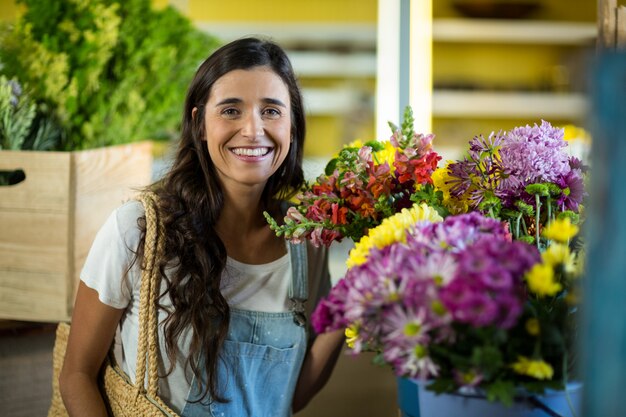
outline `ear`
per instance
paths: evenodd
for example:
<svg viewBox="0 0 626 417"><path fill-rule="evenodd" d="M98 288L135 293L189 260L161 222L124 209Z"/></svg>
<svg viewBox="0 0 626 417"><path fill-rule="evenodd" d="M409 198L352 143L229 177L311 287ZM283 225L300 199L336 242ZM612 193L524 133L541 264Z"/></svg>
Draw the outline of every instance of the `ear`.
<svg viewBox="0 0 626 417"><path fill-rule="evenodd" d="M196 116L198 112L198 108L196 107L195 106L192 110L191 117L192 117L192 121L195 121ZM206 137L203 132L201 140L204 141L206 140ZM204 129L201 130L204 132Z"/></svg>

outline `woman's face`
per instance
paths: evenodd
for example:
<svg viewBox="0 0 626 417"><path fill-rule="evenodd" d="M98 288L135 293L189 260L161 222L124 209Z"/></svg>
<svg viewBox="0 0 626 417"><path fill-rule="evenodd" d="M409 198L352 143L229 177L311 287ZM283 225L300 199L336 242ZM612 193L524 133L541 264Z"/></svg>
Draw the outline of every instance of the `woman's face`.
<svg viewBox="0 0 626 417"><path fill-rule="evenodd" d="M210 156L224 186L235 185L264 185L271 175L275 173L287 156L290 147L291 127L291 106L288 88L279 76L268 67L256 67L248 70L234 70L225 74L214 83L205 107L205 138Z"/></svg>

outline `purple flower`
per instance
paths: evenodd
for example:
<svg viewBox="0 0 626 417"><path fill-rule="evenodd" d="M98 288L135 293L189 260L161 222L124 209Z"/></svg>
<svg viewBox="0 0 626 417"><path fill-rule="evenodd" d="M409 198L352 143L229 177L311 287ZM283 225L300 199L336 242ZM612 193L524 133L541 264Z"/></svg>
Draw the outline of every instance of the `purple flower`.
<svg viewBox="0 0 626 417"><path fill-rule="evenodd" d="M511 142L518 141L537 143L549 148L560 149L568 145L563 139L564 133L564 129L552 126L549 122L542 120L541 126L534 124L534 126L517 127L511 130L506 136L506 140Z"/></svg>
<svg viewBox="0 0 626 417"><path fill-rule="evenodd" d="M483 153L493 153L501 144L503 140L502 132L498 132L496 135L493 131L486 139L481 135L474 137L469 143L470 145L468 153L469 153L471 158L475 161L481 161Z"/></svg>
<svg viewBox="0 0 626 417"><path fill-rule="evenodd" d="M450 193L454 196L459 197L469 190L473 183L473 177L477 175L478 173L475 162L470 160L465 159L462 161L449 164L447 169L449 173L450 179L449 183L452 184L450 188Z"/></svg>
<svg viewBox="0 0 626 417"><path fill-rule="evenodd" d="M451 195L468 201L473 210L483 210L479 207L486 197L497 198L503 207L516 209L515 203L520 200L528 204L535 205L535 198L525 191L527 185L538 183L552 183L560 185L566 192L558 202L562 208L577 209L584 196L582 175L586 169L582 162L568 155L564 150L568 143L563 140L564 129L554 127L544 120L540 125L517 127L508 132L491 133L487 139L480 135L470 140L469 159L447 165L450 178L449 182Z"/></svg>
<svg viewBox="0 0 626 417"><path fill-rule="evenodd" d="M582 203L583 199L587 194L584 188L584 183L580 169L573 169L565 176L559 179L557 183L563 190L563 192L558 201L559 206L569 210L578 211L578 207Z"/></svg>
<svg viewBox="0 0 626 417"><path fill-rule="evenodd" d="M523 192L523 188L527 185L540 182L555 182L570 171L569 156L562 150L567 144L563 139L563 129L552 127L550 123L543 120L541 126L534 125L533 127L528 126L515 128L506 134L499 151L501 168L504 175L501 175L501 180L499 191L505 198L509 196L518 196Z"/></svg>
<svg viewBox="0 0 626 417"><path fill-rule="evenodd" d="M521 242L511 242L495 239L482 239L459 254L459 272L449 285L441 289L441 300L451 313L455 320L477 327L493 325L503 328L511 327L521 312L524 300L523 283L523 276L533 263L539 260L538 252L535 247ZM519 260L512 262L508 257Z"/></svg>
<svg viewBox="0 0 626 417"><path fill-rule="evenodd" d="M318 333L323 333L339 329L348 325L348 321L344 318L344 302L348 288L348 284L346 280L342 278L334 287L327 297L321 300L316 307L311 317L311 323L314 330Z"/></svg>
<svg viewBox="0 0 626 417"><path fill-rule="evenodd" d="M499 316L497 325L501 328L506 329L513 327L516 323L523 310L523 304L519 301L524 298L524 294L520 287L516 292L502 295L498 298L499 310Z"/></svg>
<svg viewBox="0 0 626 417"><path fill-rule="evenodd" d="M475 327L493 326L504 329L513 328L522 313L525 297L523 278L526 271L541 258L534 246L512 240L503 222L475 213L451 216L439 223L419 223L411 230L406 243L395 243L381 249L372 249L365 263L349 269L344 278L317 307L312 320L316 330L326 331L352 325L359 331L352 351L356 353L366 350L382 351L384 360L393 367L396 374L421 379L435 378L440 371L430 353L433 344L455 344L463 337L457 333L459 324Z"/></svg>
<svg viewBox="0 0 626 417"><path fill-rule="evenodd" d="M391 338L386 340L383 349L383 357L387 363L391 365L396 375L425 380L438 376L440 370L428 354L428 347L418 343L411 343L402 338Z"/></svg>
<svg viewBox="0 0 626 417"><path fill-rule="evenodd" d="M457 369L454 369L453 372L454 379L457 384L462 387L475 387L479 385L482 381L484 377L482 373L476 370L472 370L467 372L463 372Z"/></svg>
<svg viewBox="0 0 626 417"><path fill-rule="evenodd" d="M408 245L424 244L431 251L445 250L447 251L458 252L463 250L468 246L483 238L510 240L510 236L507 228L505 224L498 220L486 217L476 212L469 213L456 216L449 216L443 222L435 223L427 223L423 225L419 225L410 233Z"/></svg>

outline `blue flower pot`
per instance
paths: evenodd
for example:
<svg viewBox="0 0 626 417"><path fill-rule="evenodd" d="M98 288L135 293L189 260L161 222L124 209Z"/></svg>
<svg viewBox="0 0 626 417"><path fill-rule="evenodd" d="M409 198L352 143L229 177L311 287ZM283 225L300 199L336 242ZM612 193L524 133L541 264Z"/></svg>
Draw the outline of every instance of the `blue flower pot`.
<svg viewBox="0 0 626 417"><path fill-rule="evenodd" d="M566 391L547 390L545 394L536 396L521 397L510 407L487 401L485 397L460 393L438 395L424 388L426 383L413 381L405 378L397 378L398 388L398 402L402 417L448 417L452 416L475 417L495 416L504 417L567 417L581 416L582 402L582 383L568 383L567 390L576 415L572 413L566 397Z"/></svg>

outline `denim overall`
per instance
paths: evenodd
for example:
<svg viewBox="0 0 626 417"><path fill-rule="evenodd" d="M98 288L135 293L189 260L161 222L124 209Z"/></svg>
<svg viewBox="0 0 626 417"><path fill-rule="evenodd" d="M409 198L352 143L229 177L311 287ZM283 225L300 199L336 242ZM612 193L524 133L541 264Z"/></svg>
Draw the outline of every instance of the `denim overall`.
<svg viewBox="0 0 626 417"><path fill-rule="evenodd" d="M190 394L181 415L185 417L211 416L216 417L286 417L291 415L291 403L307 346L306 321L304 305L308 295L306 244L295 245L289 244L289 250L292 268L292 278L289 290L292 307L291 311L274 313L243 310L231 308L230 324L227 337L224 342L218 363L218 390L230 402L224 403L207 400L193 402L205 388L205 381L192 380Z"/></svg>

